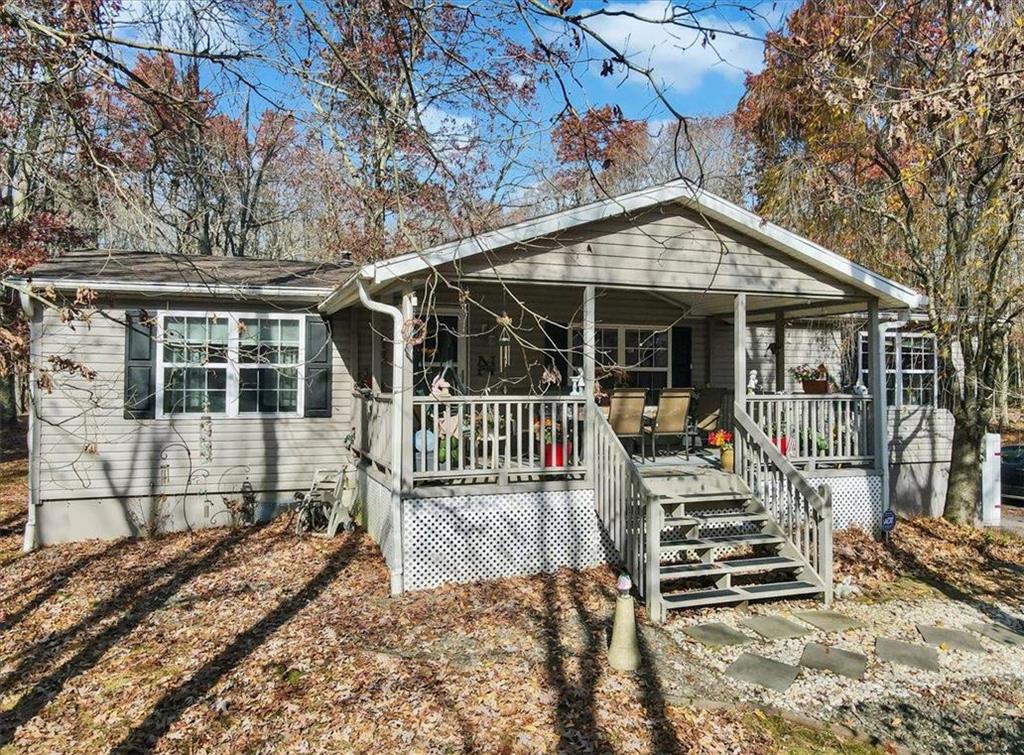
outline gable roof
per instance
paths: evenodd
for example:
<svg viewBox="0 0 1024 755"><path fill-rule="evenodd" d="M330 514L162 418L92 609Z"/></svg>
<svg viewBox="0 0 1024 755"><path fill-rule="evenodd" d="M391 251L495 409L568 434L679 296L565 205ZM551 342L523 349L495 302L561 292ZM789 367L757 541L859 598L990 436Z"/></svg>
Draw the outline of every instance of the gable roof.
<svg viewBox="0 0 1024 755"><path fill-rule="evenodd" d="M307 261L170 254L134 251L130 252L98 251L71 254L33 266L19 280L40 287L53 286L58 289L73 290L83 286L99 292L154 294L168 293L194 295L246 294L320 300L353 275L355 265Z"/></svg>
<svg viewBox="0 0 1024 755"><path fill-rule="evenodd" d="M363 266L358 275L373 285L380 285L479 254L549 236L586 224L619 216L634 214L663 204L676 203L726 227L732 228L880 300L886 308L914 308L924 305L925 299L915 291L829 250L810 240L768 221L741 207L695 186L689 181L682 179L513 224L484 233ZM321 312L330 313L350 304L356 298L349 279L320 305Z"/></svg>

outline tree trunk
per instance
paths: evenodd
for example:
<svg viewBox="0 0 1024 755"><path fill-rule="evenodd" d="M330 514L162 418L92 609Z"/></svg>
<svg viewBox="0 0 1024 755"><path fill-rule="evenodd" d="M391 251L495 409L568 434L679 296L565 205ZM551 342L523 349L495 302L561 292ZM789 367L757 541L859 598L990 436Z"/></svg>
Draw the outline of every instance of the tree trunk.
<svg viewBox="0 0 1024 755"><path fill-rule="evenodd" d="M943 515L947 519L957 523L972 524L975 520L979 505L981 485L981 446L987 428L975 412L973 416L955 416L955 425L952 443L950 471ZM956 414L966 414L966 412L956 412Z"/></svg>

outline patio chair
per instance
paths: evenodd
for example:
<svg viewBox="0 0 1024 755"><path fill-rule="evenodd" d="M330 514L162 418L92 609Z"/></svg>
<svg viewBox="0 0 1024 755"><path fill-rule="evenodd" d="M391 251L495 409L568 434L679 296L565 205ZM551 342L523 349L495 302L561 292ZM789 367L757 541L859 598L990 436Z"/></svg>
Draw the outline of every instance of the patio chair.
<svg viewBox="0 0 1024 755"><path fill-rule="evenodd" d="M660 390L660 398L655 417L653 423L644 427L644 434L651 438L652 461L656 461L656 441L659 436L678 436L682 440L684 457L689 460L689 412L692 392L690 388L668 388Z"/></svg>
<svg viewBox="0 0 1024 755"><path fill-rule="evenodd" d="M718 388L705 388L700 390L696 402L690 436L693 437L706 439L707 434L721 427L724 420L723 413L723 407L727 394L732 395L728 391Z"/></svg>
<svg viewBox="0 0 1024 755"><path fill-rule="evenodd" d="M612 392L608 421L617 437L621 440L627 438L633 440L634 454L636 449L636 440L640 441L641 460L644 456L644 410L647 392L643 389L622 389Z"/></svg>

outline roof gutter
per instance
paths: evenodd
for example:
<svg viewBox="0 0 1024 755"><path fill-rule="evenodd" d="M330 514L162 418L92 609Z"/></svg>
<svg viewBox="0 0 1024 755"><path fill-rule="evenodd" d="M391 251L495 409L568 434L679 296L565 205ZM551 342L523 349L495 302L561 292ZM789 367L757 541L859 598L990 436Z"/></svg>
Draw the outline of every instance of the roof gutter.
<svg viewBox="0 0 1024 755"><path fill-rule="evenodd" d="M363 280L356 280L360 300L367 309L392 317L393 326L392 384L391 433L391 534L394 539L394 564L389 564L391 594L396 595L402 593L404 588L402 506L401 502L403 458L405 439L403 435L403 406L408 399L404 384L405 349L403 335L404 317L400 308L371 299Z"/></svg>
<svg viewBox="0 0 1024 755"><path fill-rule="evenodd" d="M302 287L233 285L225 284L189 284L146 282L131 282L78 279L12 278L9 283L18 284L29 284L35 287L52 287L64 290L74 290L84 288L103 293L124 293L169 294L199 296L206 295L236 295L243 294L319 301L333 292L332 287Z"/></svg>

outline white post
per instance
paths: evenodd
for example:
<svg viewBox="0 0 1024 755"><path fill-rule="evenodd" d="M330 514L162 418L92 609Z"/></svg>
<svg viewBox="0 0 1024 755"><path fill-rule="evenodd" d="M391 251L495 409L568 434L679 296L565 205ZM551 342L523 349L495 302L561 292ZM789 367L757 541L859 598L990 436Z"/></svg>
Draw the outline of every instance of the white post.
<svg viewBox="0 0 1024 755"><path fill-rule="evenodd" d="M878 300L872 299L868 304L869 374L873 425L872 432L875 466L881 477L881 494L884 510L888 510L890 497L889 484L888 423L885 352L885 329L880 320Z"/></svg>
<svg viewBox="0 0 1024 755"><path fill-rule="evenodd" d="M740 293L735 296L734 305L734 373L733 387L734 393L734 403L745 411L747 407L746 401L747 371L746 346L747 336L746 311L746 294ZM742 470L742 444L737 442L734 447L734 465L736 470ZM738 433L734 433L734 437L738 439Z"/></svg>
<svg viewBox="0 0 1024 755"><path fill-rule="evenodd" d="M584 424L584 439L585 459L588 477L596 482L594 475L594 468L595 458L593 454L594 442L594 431L593 424L589 419L592 412L596 377L596 315L595 288L592 284L584 287L583 316L584 320L583 339L583 358L585 409L583 420ZM572 344L570 339L569 347L571 350Z"/></svg>
<svg viewBox="0 0 1024 755"><path fill-rule="evenodd" d="M775 320L775 331L774 335L775 351L775 391L780 394L785 392L787 384L786 375L786 348L785 337L786 333L785 322L785 313L781 311L776 313Z"/></svg>
<svg viewBox="0 0 1024 755"><path fill-rule="evenodd" d="M402 417L402 430L400 441L410 451L402 455L402 492L411 491L413 487L414 454L413 449L414 406L413 402L415 379L414 373L413 344L407 341L403 346L402 374L403 372L401 409ZM416 297L412 291L407 290L403 293L400 306L404 323L409 324L415 316ZM398 397L396 392L395 398L396 406Z"/></svg>

